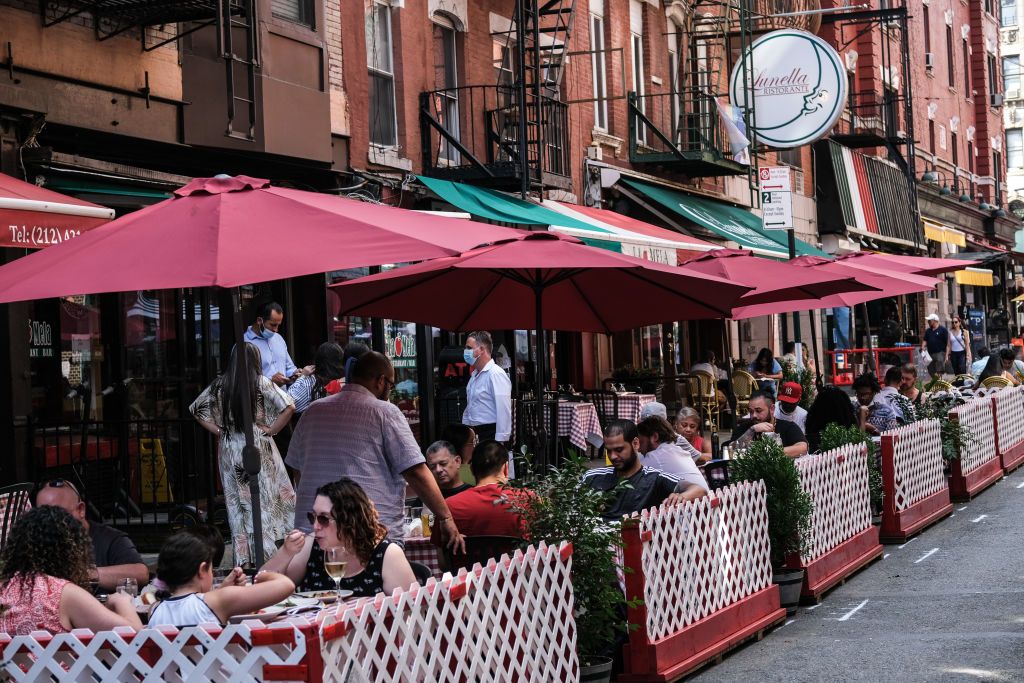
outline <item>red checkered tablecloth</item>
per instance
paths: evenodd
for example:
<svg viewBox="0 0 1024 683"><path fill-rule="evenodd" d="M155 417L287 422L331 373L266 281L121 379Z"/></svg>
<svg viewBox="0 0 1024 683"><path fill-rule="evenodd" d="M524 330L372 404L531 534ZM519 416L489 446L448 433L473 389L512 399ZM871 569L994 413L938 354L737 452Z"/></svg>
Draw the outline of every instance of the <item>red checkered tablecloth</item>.
<svg viewBox="0 0 1024 683"><path fill-rule="evenodd" d="M558 419L559 437L567 437L572 444L582 450L586 450L587 444L586 437L592 433L601 435L602 431L596 408L593 403L583 402L560 401L558 405L559 411Z"/></svg>
<svg viewBox="0 0 1024 683"><path fill-rule="evenodd" d="M649 403L654 402L657 397L653 394L620 394L618 397L618 413L617 418L629 420L635 423L640 421L640 416L642 408ZM604 412L609 413L613 407L613 401L609 398L604 398Z"/></svg>
<svg viewBox="0 0 1024 683"><path fill-rule="evenodd" d="M430 538L418 537L414 537L405 539L405 555L410 562L417 562L427 566L432 572L435 577L440 578L442 574L440 553L438 547L432 544Z"/></svg>

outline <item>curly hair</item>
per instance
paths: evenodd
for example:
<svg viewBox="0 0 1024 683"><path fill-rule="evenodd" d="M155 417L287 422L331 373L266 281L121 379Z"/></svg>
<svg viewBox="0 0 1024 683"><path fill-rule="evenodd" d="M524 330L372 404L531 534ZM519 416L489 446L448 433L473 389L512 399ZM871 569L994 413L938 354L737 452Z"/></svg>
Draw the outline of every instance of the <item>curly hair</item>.
<svg viewBox="0 0 1024 683"><path fill-rule="evenodd" d="M46 575L67 580L83 587L89 586L89 569L92 562L92 546L90 538L82 524L63 508L45 505L34 508L25 514L16 522L0 555L0 580L4 583L16 578L27 588L38 575Z"/></svg>
<svg viewBox="0 0 1024 683"><path fill-rule="evenodd" d="M360 559L365 564L369 562L376 547L388 534L387 528L380 522L377 510L360 485L348 478L343 477L337 481L326 484L317 489L316 495L330 498L332 506L332 515L336 522L338 538L342 540L342 534L347 535L351 543L351 549Z"/></svg>

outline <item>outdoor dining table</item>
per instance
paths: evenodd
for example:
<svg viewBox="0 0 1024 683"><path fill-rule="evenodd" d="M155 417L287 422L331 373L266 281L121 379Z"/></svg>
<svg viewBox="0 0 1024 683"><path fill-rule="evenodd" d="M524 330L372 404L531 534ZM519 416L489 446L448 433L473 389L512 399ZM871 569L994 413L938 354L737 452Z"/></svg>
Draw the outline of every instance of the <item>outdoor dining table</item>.
<svg viewBox="0 0 1024 683"><path fill-rule="evenodd" d="M635 423L639 423L642 408L649 403L656 401L656 394L642 394L626 392L618 394L618 411L617 418L633 421ZM604 403L604 413L610 413L613 408L613 402L610 397L601 399Z"/></svg>
<svg viewBox="0 0 1024 683"><path fill-rule="evenodd" d="M430 569L435 578L440 578L442 575L440 549L432 543L430 537L414 537L406 538L405 543L405 554L407 559L411 562L417 562L426 566Z"/></svg>
<svg viewBox="0 0 1024 683"><path fill-rule="evenodd" d="M602 430L596 407L592 402L558 401L558 425L559 437L568 438L569 442L581 450L586 450L588 445L587 440L588 434L601 434Z"/></svg>

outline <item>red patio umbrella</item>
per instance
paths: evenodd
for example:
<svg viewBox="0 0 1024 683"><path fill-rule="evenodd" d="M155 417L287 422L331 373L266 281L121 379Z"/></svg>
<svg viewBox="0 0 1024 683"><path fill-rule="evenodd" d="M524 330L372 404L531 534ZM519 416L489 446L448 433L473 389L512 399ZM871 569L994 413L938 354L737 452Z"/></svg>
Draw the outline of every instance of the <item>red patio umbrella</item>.
<svg viewBox="0 0 1024 683"><path fill-rule="evenodd" d="M538 333L536 395L539 402L543 397L545 329L611 333L671 319L722 318L749 288L711 275L656 263L584 245L574 238L550 232L533 232L518 239L472 250L457 257L442 258L331 286L340 296L340 316L353 314L404 319L454 330L501 328L535 329ZM541 428L539 462L544 463L544 434Z"/></svg>
<svg viewBox="0 0 1024 683"><path fill-rule="evenodd" d="M114 218L114 210L28 183L0 172L0 224L4 229L0 234L0 247L42 248L60 243L106 223Z"/></svg>
<svg viewBox="0 0 1024 683"><path fill-rule="evenodd" d="M975 261L900 255L865 252L858 252L841 256L836 259L839 263L847 263L851 265L863 266L906 274L926 276L936 276L943 273L958 270L977 265Z"/></svg>
<svg viewBox="0 0 1024 683"><path fill-rule="evenodd" d="M810 268L756 256L748 250L728 249L717 249L689 259L683 264L687 269L721 277L734 282L738 282L754 288L740 299L740 306L747 306L773 302L824 298L835 294L855 292L878 292L877 287L858 281L855 274L834 272L821 269ZM793 310L787 306L786 310Z"/></svg>
<svg viewBox="0 0 1024 683"><path fill-rule="evenodd" d="M520 235L520 231L424 214L317 193L271 187L269 181L240 175L197 179L175 192L174 197L106 224L74 239L32 254L0 267L0 303L76 294L212 286L227 287L341 269L425 259L459 253L485 243ZM262 537L259 499L260 455L254 446L249 402L243 401L243 429L247 442L242 460L250 480L255 538ZM236 329L241 340L242 323L236 290L234 310ZM257 564L262 563L262 542L254 546ZM238 362L244 364L246 353L237 353Z"/></svg>

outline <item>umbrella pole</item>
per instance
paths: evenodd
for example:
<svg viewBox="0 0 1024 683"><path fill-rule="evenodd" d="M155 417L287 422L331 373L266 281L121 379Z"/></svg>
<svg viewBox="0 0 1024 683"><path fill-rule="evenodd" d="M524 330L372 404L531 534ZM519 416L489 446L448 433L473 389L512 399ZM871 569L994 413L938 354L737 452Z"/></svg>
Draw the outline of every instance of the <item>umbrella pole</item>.
<svg viewBox="0 0 1024 683"><path fill-rule="evenodd" d="M865 336L868 352L868 366L875 375L877 375L877 368L870 331L869 315L866 303L861 303L862 309L864 325Z"/></svg>
<svg viewBox="0 0 1024 683"><path fill-rule="evenodd" d="M536 373L535 382L537 406L537 417L538 431L536 435L537 439L537 452L535 456L535 462L545 467L549 464L547 460L547 443L546 422L544 412L544 387L546 356L546 346L544 342L543 313L543 288L539 285L534 288L536 317L536 352L537 356L535 365Z"/></svg>
<svg viewBox="0 0 1024 683"><path fill-rule="evenodd" d="M809 311L809 317L813 356L815 365L815 386L819 388L823 385L821 383L820 362L818 347L818 330L814 315L814 311Z"/></svg>
<svg viewBox="0 0 1024 683"><path fill-rule="evenodd" d="M239 388L244 398L241 402L245 444L242 454L242 464L248 478L251 501L253 538L250 559L258 569L264 562L262 519L259 476L261 469L261 457L259 448L255 445L253 432L254 426L254 419L249 398L252 389L249 385L249 373L239 290L236 286L232 291L233 313L237 340L235 347L236 369L239 379ZM231 410L228 405L225 410Z"/></svg>

